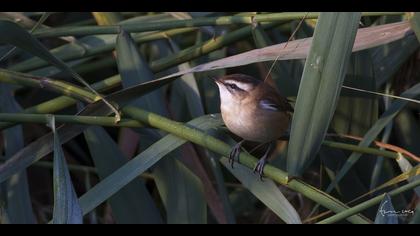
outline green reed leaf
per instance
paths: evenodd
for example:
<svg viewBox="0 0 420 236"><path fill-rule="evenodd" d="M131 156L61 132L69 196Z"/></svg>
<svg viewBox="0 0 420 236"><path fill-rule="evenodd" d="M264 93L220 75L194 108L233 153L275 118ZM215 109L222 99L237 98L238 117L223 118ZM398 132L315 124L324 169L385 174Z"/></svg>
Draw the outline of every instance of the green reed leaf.
<svg viewBox="0 0 420 236"><path fill-rule="evenodd" d="M316 27L312 44L305 66L300 85L292 122L291 132L287 157L287 168L290 175L300 176L311 163L319 149L323 140L334 112L335 108L348 65L349 60L361 15L361 13L321 13Z"/></svg>

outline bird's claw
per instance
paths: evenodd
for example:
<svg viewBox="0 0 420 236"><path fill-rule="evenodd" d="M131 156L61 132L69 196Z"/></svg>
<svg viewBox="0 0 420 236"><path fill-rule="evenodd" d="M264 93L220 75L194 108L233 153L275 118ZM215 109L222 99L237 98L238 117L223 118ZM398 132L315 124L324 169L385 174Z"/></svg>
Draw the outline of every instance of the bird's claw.
<svg viewBox="0 0 420 236"><path fill-rule="evenodd" d="M240 142L236 144L231 151L229 155L229 162L232 168L233 168L234 163L235 159L235 157L238 161L239 164L239 156L242 142Z"/></svg>
<svg viewBox="0 0 420 236"><path fill-rule="evenodd" d="M267 162L265 158L263 158L259 160L254 168L253 172L256 173L258 173L261 181L263 180L263 171L265 166Z"/></svg>

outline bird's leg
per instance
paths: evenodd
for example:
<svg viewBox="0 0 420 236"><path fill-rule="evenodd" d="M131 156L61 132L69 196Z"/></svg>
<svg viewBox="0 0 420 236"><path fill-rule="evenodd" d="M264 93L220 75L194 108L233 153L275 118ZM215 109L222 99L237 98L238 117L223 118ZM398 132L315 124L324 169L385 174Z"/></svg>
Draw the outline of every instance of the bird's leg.
<svg viewBox="0 0 420 236"><path fill-rule="evenodd" d="M254 169L254 173L257 172L258 172L259 175L261 180L262 180L264 166L265 166L267 162L267 158L269 158L274 150L275 150L275 146L276 142L275 141L271 141L273 142L270 142L268 147L265 153L262 158L258 161Z"/></svg>
<svg viewBox="0 0 420 236"><path fill-rule="evenodd" d="M233 167L233 165L236 157L237 158L239 163L239 156L241 148L241 146L245 141L246 140L241 140L243 141L238 142L233 148L230 153L229 158L229 164L230 162L232 169Z"/></svg>

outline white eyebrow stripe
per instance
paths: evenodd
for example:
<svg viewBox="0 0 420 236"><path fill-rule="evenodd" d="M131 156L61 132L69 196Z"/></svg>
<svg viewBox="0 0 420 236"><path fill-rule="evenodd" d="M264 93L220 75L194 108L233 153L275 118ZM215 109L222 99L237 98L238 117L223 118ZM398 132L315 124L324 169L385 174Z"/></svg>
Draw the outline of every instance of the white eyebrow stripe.
<svg viewBox="0 0 420 236"><path fill-rule="evenodd" d="M224 82L230 84L234 84L238 87L243 90L248 91L251 89L251 85L247 83L240 82L235 80L227 80Z"/></svg>

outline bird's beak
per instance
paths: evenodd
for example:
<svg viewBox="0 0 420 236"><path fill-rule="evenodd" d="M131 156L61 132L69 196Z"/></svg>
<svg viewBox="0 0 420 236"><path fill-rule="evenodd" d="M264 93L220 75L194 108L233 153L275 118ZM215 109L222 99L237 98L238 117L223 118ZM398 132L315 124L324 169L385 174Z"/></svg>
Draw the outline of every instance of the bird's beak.
<svg viewBox="0 0 420 236"><path fill-rule="evenodd" d="M221 84L221 82L220 77L212 77L212 78L216 83L217 84Z"/></svg>

